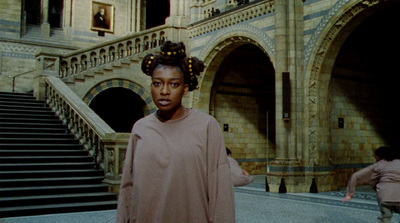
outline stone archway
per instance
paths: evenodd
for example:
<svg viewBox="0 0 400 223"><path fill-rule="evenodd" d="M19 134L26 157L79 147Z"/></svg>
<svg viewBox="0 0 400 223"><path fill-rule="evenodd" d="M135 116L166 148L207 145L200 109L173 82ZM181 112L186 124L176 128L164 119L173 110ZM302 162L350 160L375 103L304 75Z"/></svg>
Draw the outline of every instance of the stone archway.
<svg viewBox="0 0 400 223"><path fill-rule="evenodd" d="M239 46L245 44L251 44L256 46L266 54L270 59L273 64L273 55L270 55L266 49L267 45L260 45L259 41L260 39L256 40L250 37L242 36L235 36L231 33L229 33L222 39L215 39L216 44L209 45L206 49L210 51L204 51L204 55L201 55L201 59L204 56L204 61L206 65L205 71L201 77L199 81L199 90L194 92L193 93L193 105L203 111L207 113L213 113L210 110L210 106L211 90L215 79L216 71L222 62L224 55L228 55L233 50Z"/></svg>
<svg viewBox="0 0 400 223"><path fill-rule="evenodd" d="M344 78L348 80L356 78L355 71L351 76L339 77L343 80L337 80L343 70L340 69L340 64L346 64L340 61L347 57L340 55L346 53L342 50L345 44L355 31L359 27L369 19L395 2L367 1L354 3L344 12L335 16L325 34L321 35L321 40L310 56L310 61L307 74L308 86L306 90L307 120L307 126L308 134L307 143L306 160L310 166L329 166L333 165L340 166L341 169L336 177L338 186L345 185L349 175L354 171L354 168L359 168L372 161L373 153L370 149L360 150L358 145L351 148L343 149L337 153L335 146L335 135L340 127L337 120L339 112L334 110L339 108L338 97L338 84L343 85ZM352 150L355 154L364 154L350 160L350 156L342 154L349 154ZM359 125L356 121L348 119L350 125ZM355 145L362 137L356 137L352 139ZM355 130L351 133L347 130L339 134L355 134ZM346 104L356 107L358 102L352 102ZM349 88L341 87L340 91L349 91ZM360 83L356 83L357 90L361 90ZM362 97L353 97L353 100L358 100ZM348 92L343 95L349 99ZM336 159L339 153L342 153L341 157ZM359 128L367 128L365 124ZM369 38L364 35L357 37ZM336 80L333 79L336 74ZM344 139L338 139L340 142Z"/></svg>
<svg viewBox="0 0 400 223"><path fill-rule="evenodd" d="M139 109L141 110L134 113L142 114L145 116L153 113L156 109L151 96L142 86L129 80L121 79L111 79L99 83L95 86L84 96L83 101L90 106L93 105L93 102L97 104L96 107L101 106L101 102L95 100L99 95L103 100L107 101L109 97L106 94L110 94L116 97L120 94L124 94L119 97L127 96L121 103L131 103L137 106L133 109ZM124 132L128 131L127 129L132 128L128 126L134 123L130 123L125 129ZM106 116L110 116L112 114L103 114ZM117 98L114 100L118 101Z"/></svg>
<svg viewBox="0 0 400 223"><path fill-rule="evenodd" d="M269 57L261 47L250 38L237 36L228 38L224 41L220 42L215 49L209 55L206 59L207 69L201 81L200 91L196 92L200 98L198 98L198 107L204 111L214 116L224 129L224 136L226 145L231 149L234 157L238 160L242 167L251 174L266 174L266 160L275 158L275 71L272 63ZM267 110L268 112L268 122L267 119Z"/></svg>

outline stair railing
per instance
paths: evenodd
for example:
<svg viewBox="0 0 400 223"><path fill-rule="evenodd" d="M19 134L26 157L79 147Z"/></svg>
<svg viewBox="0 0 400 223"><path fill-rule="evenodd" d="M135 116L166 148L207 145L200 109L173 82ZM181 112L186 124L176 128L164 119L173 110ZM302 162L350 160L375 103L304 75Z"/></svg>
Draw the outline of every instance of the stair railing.
<svg viewBox="0 0 400 223"><path fill-rule="evenodd" d="M115 134L115 131L107 124L86 104L60 79L56 77L49 76L45 78L46 96L45 94L46 102L64 121L71 133L74 134L94 158L95 163L94 166L96 168L100 167L104 168L104 145L103 141L107 136L107 134Z"/></svg>
<svg viewBox="0 0 400 223"><path fill-rule="evenodd" d="M157 49L164 43L171 34L173 29L183 29L166 25L163 25L150 29L135 33L110 41L96 45L92 47L81 49L68 54L62 55L60 59L60 69L59 76L63 78L103 66L130 56L135 55Z"/></svg>
<svg viewBox="0 0 400 223"><path fill-rule="evenodd" d="M31 74L38 71L38 68L34 68L36 69L31 70L16 74L17 75L10 75L7 77L12 78L12 92L15 92L16 82L16 78L22 76L29 74ZM44 69L47 69L54 66L55 64L55 62L51 62L53 63L50 63L44 66Z"/></svg>
<svg viewBox="0 0 400 223"><path fill-rule="evenodd" d="M15 88L16 80L17 77L32 73L36 71L36 69L32 69L34 70L31 70L24 72L14 75L10 75L7 77L12 78L12 92L15 92Z"/></svg>

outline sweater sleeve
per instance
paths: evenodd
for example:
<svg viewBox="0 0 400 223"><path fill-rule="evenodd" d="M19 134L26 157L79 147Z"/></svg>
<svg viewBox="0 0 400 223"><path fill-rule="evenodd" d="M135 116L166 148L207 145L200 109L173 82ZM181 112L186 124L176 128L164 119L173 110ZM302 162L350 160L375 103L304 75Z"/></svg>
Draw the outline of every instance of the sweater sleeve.
<svg viewBox="0 0 400 223"><path fill-rule="evenodd" d="M121 178L121 182L118 200L117 215L117 223L123 223L130 222L131 198L132 200L133 177L133 165L134 155L135 137L132 131L129 141L126 152L123 170Z"/></svg>
<svg viewBox="0 0 400 223"><path fill-rule="evenodd" d="M233 223L235 222L235 208L234 201L233 184L231 180L231 175L227 158L224 140L220 127L216 120L214 118L210 123L208 129L207 138L207 160L208 186L209 208L209 222L216 223L224 223L228 222Z"/></svg>
<svg viewBox="0 0 400 223"><path fill-rule="evenodd" d="M347 187L347 195L352 196L355 194L355 187L358 185L364 185L368 184L372 186L373 186L373 182L375 181L374 176L376 175L374 171L374 165L371 165L367 167L358 171L352 175Z"/></svg>
<svg viewBox="0 0 400 223"><path fill-rule="evenodd" d="M229 164L231 172L231 176L233 183L234 186L237 187L244 186L249 184L253 182L253 177L251 176L247 176L243 174L243 171L235 159L228 157Z"/></svg>

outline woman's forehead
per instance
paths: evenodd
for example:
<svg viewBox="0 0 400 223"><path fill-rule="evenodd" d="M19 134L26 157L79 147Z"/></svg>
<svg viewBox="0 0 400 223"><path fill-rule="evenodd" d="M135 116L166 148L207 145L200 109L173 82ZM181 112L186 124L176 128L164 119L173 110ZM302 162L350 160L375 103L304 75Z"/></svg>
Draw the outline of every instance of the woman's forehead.
<svg viewBox="0 0 400 223"><path fill-rule="evenodd" d="M166 65L159 65L154 69L152 77L157 76L165 74L166 75L170 75L174 74L178 76L183 78L183 73L180 68L176 66Z"/></svg>

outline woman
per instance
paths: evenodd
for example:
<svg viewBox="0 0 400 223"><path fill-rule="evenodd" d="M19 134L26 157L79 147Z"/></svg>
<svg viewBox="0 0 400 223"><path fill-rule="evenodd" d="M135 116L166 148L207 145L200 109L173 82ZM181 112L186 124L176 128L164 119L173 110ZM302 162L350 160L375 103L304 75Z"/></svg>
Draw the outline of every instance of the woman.
<svg viewBox="0 0 400 223"><path fill-rule="evenodd" d="M400 209L400 160L396 152L387 147L380 147L375 152L377 162L353 174L348 184L347 193L342 202L346 202L352 199L355 193L355 186L357 185L370 184L376 191L378 202L382 216L379 218L381 222L391 222L392 214L394 212L399 213Z"/></svg>
<svg viewBox="0 0 400 223"><path fill-rule="evenodd" d="M158 108L157 112L139 120L134 124L127 150L122 176L118 207L117 222L160 222L164 223L175 222L201 222L235 222L234 196L223 136L218 122L212 117L195 109L188 109L182 105L182 98L188 92L196 89L198 84L197 77L204 69L204 64L196 58L186 57L185 47L183 43L174 43L167 41L161 48L160 55L147 55L142 62L142 71L152 78L151 91L154 102Z"/></svg>

